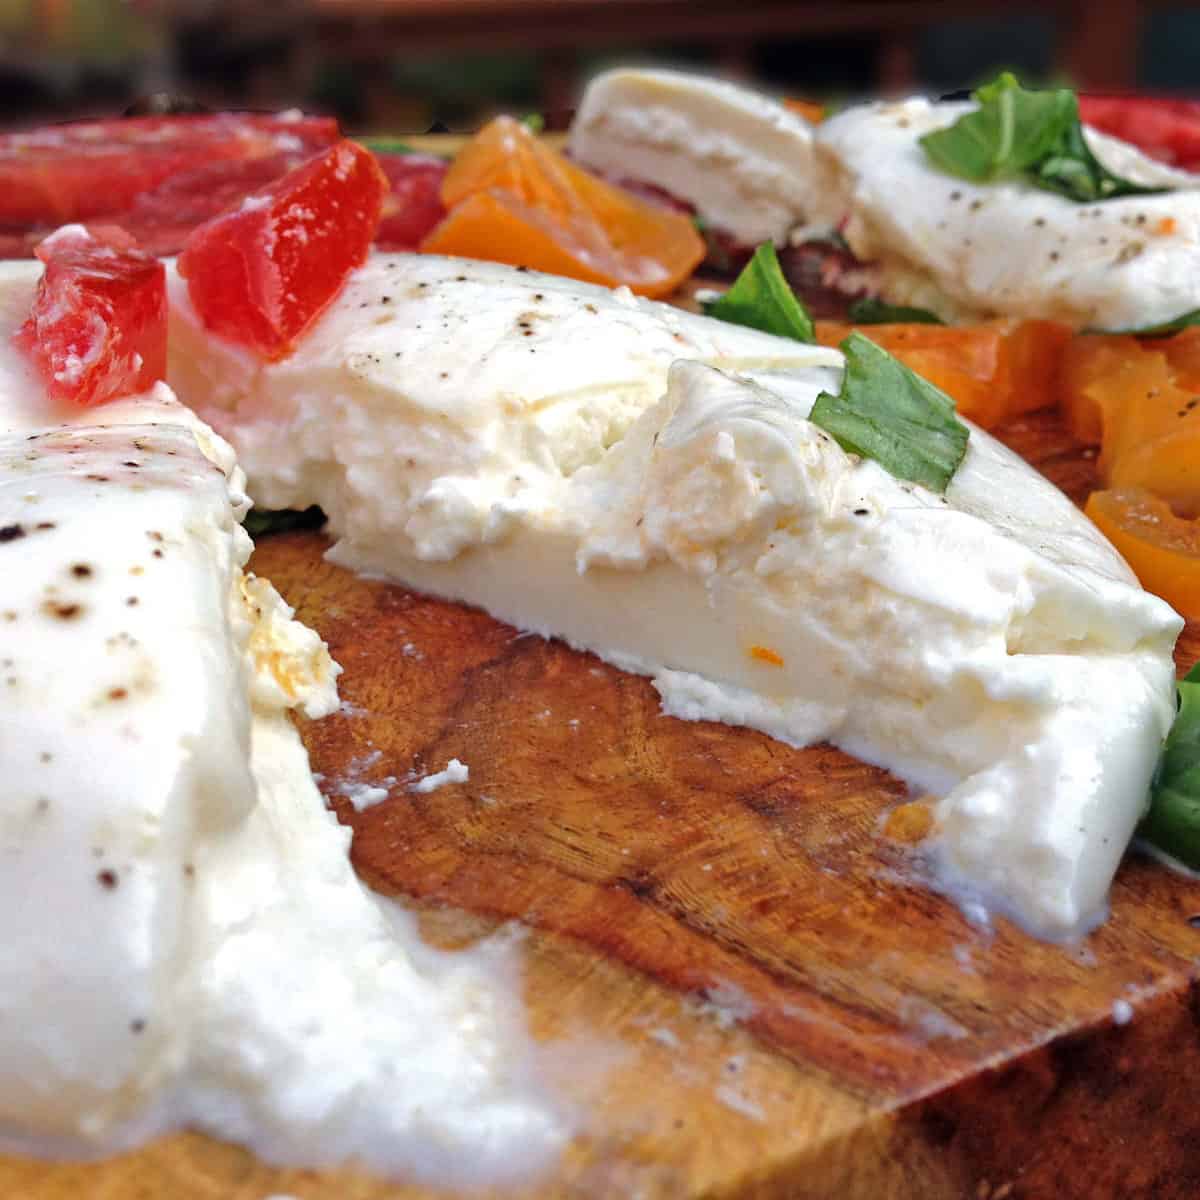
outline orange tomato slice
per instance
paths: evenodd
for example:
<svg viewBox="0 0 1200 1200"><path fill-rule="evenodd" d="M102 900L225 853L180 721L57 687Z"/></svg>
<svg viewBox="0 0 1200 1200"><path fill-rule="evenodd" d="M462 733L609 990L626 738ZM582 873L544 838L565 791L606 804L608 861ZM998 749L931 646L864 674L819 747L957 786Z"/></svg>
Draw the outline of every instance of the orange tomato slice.
<svg viewBox="0 0 1200 1200"><path fill-rule="evenodd" d="M793 112L814 124L819 123L825 119L826 106L822 103L796 98L784 98L782 102L784 106Z"/></svg>
<svg viewBox="0 0 1200 1200"><path fill-rule="evenodd" d="M423 252L489 259L611 286L626 285L645 296L658 297L670 294L689 276L705 255L704 243L689 217L650 205L586 172L538 140L521 123L502 115L488 124L461 150L443 182L441 197L449 213L421 244Z"/></svg>
<svg viewBox="0 0 1200 1200"><path fill-rule="evenodd" d="M1102 442L1098 469L1106 487L1144 487L1168 502L1177 514L1200 515L1200 395L1193 387L1183 386L1183 377L1191 368L1187 357L1196 353L1194 345L1173 346L1176 339L1140 342L1130 337L1076 337L1064 356L1062 401L1072 430L1084 440Z"/></svg>
<svg viewBox="0 0 1200 1200"><path fill-rule="evenodd" d="M1126 560L1146 589L1160 596L1188 619L1200 619L1200 521L1183 519L1173 513L1164 501L1139 488L1093 491L1085 507L1086 513Z"/></svg>
<svg viewBox="0 0 1200 1200"><path fill-rule="evenodd" d="M1126 335L1081 335L1071 339L1063 352L1060 376L1060 405L1074 436L1090 444L1098 444L1102 440L1104 403L1113 390L1105 383L1131 362L1142 362L1143 349L1136 338Z"/></svg>
<svg viewBox="0 0 1200 1200"><path fill-rule="evenodd" d="M1061 353L1070 336L1068 328L1053 322L1004 320L971 326L951 327L922 324L883 324L860 327L860 331L953 398L960 413L988 429L1015 415L1052 404L1058 395L1058 366ZM831 322L816 322L817 338L822 344L836 346L854 326Z"/></svg>
<svg viewBox="0 0 1200 1200"><path fill-rule="evenodd" d="M1163 340L1160 344L1181 386L1200 391L1200 328L1191 328Z"/></svg>
<svg viewBox="0 0 1200 1200"><path fill-rule="evenodd" d="M1155 365L1162 368L1141 376L1119 409L1107 421L1099 466L1102 479L1111 487L1145 487L1166 501L1178 513L1193 516L1200 514L1200 397L1174 383L1162 355L1155 355Z"/></svg>

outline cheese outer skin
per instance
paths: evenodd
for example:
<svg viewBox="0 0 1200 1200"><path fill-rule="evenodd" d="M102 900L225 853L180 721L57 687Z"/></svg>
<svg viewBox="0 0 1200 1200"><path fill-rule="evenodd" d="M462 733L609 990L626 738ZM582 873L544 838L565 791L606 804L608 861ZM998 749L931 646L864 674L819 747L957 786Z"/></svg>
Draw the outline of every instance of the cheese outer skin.
<svg viewBox="0 0 1200 1200"><path fill-rule="evenodd" d="M1058 490L982 431L972 428L967 455L943 497L890 477L878 464L849 455L807 418L818 392L839 390L842 356L564 280L463 260L379 255L359 272L292 362L259 368L198 337L185 303L176 304L178 378L206 381L194 394L248 464L251 490L272 504L322 505L340 564L480 605L521 627L556 636L654 679L672 715L750 725L799 746L826 738L938 796L937 882L968 904L1008 913L1043 937L1073 938L1102 918L1109 883L1146 800L1149 779L1174 712L1172 647L1182 622L1165 604L1144 592L1116 552Z"/></svg>
<svg viewBox="0 0 1200 1200"><path fill-rule="evenodd" d="M783 245L793 227L805 223L818 182L811 124L776 100L726 81L675 71L620 68L598 75L587 87L569 133L569 151L581 164L612 178L650 184L691 205L706 224L731 236L738 243L749 248L767 240Z"/></svg>

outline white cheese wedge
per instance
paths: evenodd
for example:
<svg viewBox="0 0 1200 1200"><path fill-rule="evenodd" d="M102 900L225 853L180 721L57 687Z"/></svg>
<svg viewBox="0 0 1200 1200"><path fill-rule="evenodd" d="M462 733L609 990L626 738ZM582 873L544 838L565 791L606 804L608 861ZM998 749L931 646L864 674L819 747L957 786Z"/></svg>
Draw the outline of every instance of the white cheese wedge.
<svg viewBox="0 0 1200 1200"><path fill-rule="evenodd" d="M555 636L654 679L669 714L753 726L798 746L826 738L940 796L938 858L941 883L1050 937L1072 937L1102 918L1108 885L1140 812L1174 706L1172 646L1182 622L1165 604L1142 591L1118 555L1067 499L1018 458L974 428L967 456L944 498L895 480L874 463L849 456L806 419L818 391L840 388L841 355L498 266L383 255L362 269L292 362L261 367L201 339L185 301L176 296L176 379L204 379L195 401L219 394L224 408L207 411L241 448L254 494L272 504L322 504L329 516L335 562L484 607L520 627Z"/></svg>
<svg viewBox="0 0 1200 1200"><path fill-rule="evenodd" d="M370 894L355 878L348 857L350 835L325 808L288 710L318 718L336 708L336 668L318 636L298 623L269 583L242 572L251 546L239 522L248 505L232 450L159 385L150 394L89 410L49 413L30 371L9 344L14 322L29 305L36 266L0 269L0 780L0 1148L21 1153L84 1158L113 1153L170 1129L188 1125L249 1146L270 1162L328 1166L351 1158L380 1171L464 1182L493 1182L543 1163L561 1145L565 1126L529 1075L529 1048L509 969L498 949L442 956L423 946L411 917Z"/></svg>
<svg viewBox="0 0 1200 1200"><path fill-rule="evenodd" d="M598 75L585 90L569 134L569 153L582 164L609 177L649 183L690 204L705 221L748 247L767 240L783 243L792 227L805 222L814 185L813 137L811 124L774 99L723 80L675 71L621 68Z"/></svg>
<svg viewBox="0 0 1200 1200"><path fill-rule="evenodd" d="M1061 320L1076 327L1115 330L1154 326L1200 307L1200 177L1158 164L1130 145L1085 127L1088 143L1105 166L1136 183L1173 189L1162 194L1124 197L1086 205L1019 182L974 184L936 169L919 144L920 136L951 124L974 107L971 103L938 103L915 99L853 107L819 126L816 150L828 183L815 202L814 219L834 224L846 218L841 230L857 257L879 267L882 293L888 301L923 305L955 320L1000 315Z"/></svg>
<svg viewBox="0 0 1200 1200"><path fill-rule="evenodd" d="M208 334L197 321L180 278L171 279L172 320L169 377L181 397L217 427L235 435L240 460L254 480L254 503L273 509L321 504L344 540L403 539L406 551L424 559L451 559L468 547L498 540L528 513L557 507L562 484L580 467L597 460L663 392L670 363L680 357L743 369L839 363L839 354L724 323L610 290L496 264L425 255L377 255L352 275L343 293L290 357L268 366Z"/></svg>

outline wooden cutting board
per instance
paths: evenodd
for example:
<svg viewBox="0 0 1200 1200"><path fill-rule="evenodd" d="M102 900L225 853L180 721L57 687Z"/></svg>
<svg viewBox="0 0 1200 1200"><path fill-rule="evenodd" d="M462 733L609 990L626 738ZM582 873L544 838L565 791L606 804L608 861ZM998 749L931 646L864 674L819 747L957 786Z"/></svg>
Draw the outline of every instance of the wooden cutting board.
<svg viewBox="0 0 1200 1200"><path fill-rule="evenodd" d="M328 796L355 831L353 860L371 885L418 905L432 939L455 945L514 917L533 930L524 943L526 1004L552 1080L582 1111L581 1132L557 1168L521 1194L543 1197L781 1197L829 1200L1103 1200L1110 1197L1194 1200L1200 1193L1200 887L1133 854L1117 876L1111 920L1076 949L1038 944L1002 921L992 933L970 926L953 905L913 883L902 822L885 816L905 800L897 781L824 745L798 752L751 731L663 718L649 683L460 607L352 576L322 561L323 538L300 533L263 540L253 562L324 636L341 664L346 711L301 729ZM24 1200L263 1199L273 1192L313 1200L435 1196L350 1174L266 1170L244 1151L183 1134L103 1165L50 1165L0 1158L0 1197ZM1005 438L1077 498L1092 484L1092 462L1047 414L1008 428ZM418 796L396 788L390 799L357 815L335 794L340 783L438 771L454 756L470 765L470 780ZM1181 665L1200 655L1200 628L1190 627L1180 646Z"/></svg>

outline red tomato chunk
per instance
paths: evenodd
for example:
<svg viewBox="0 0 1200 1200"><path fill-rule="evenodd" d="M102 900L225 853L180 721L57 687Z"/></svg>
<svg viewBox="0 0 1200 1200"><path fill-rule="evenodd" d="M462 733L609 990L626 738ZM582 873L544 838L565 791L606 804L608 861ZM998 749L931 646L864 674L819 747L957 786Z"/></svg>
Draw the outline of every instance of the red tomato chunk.
<svg viewBox="0 0 1200 1200"><path fill-rule="evenodd" d="M442 183L450 165L445 160L428 155L377 153L377 158L391 185L391 190L384 202L382 219L376 235L376 243L381 249L391 251L414 251L446 214L440 195Z"/></svg>
<svg viewBox="0 0 1200 1200"><path fill-rule="evenodd" d="M189 236L178 260L179 273L187 280L191 302L206 328L273 361L286 356L303 333L336 297L350 272L366 260L390 184L369 151L345 139L274 182L251 194L237 207L196 228Z"/></svg>
<svg viewBox="0 0 1200 1200"><path fill-rule="evenodd" d="M1136 146L1150 157L1190 171L1200 171L1200 102L1177 99L1080 95L1079 99L1081 119L1087 124Z"/></svg>
<svg viewBox="0 0 1200 1200"><path fill-rule="evenodd" d="M37 246L36 254L45 264L30 316L15 335L16 344L31 358L53 400L92 405L144 391L166 375L167 310L164 266L141 248L119 227L86 228L76 225L65 227Z"/></svg>
<svg viewBox="0 0 1200 1200"><path fill-rule="evenodd" d="M213 115L128 118L70 123L0 136L0 226L19 227L44 222L56 225L126 212L142 197L171 176L221 161L246 160L289 153L305 158L338 138L335 120L284 114L271 116L223 112Z"/></svg>

